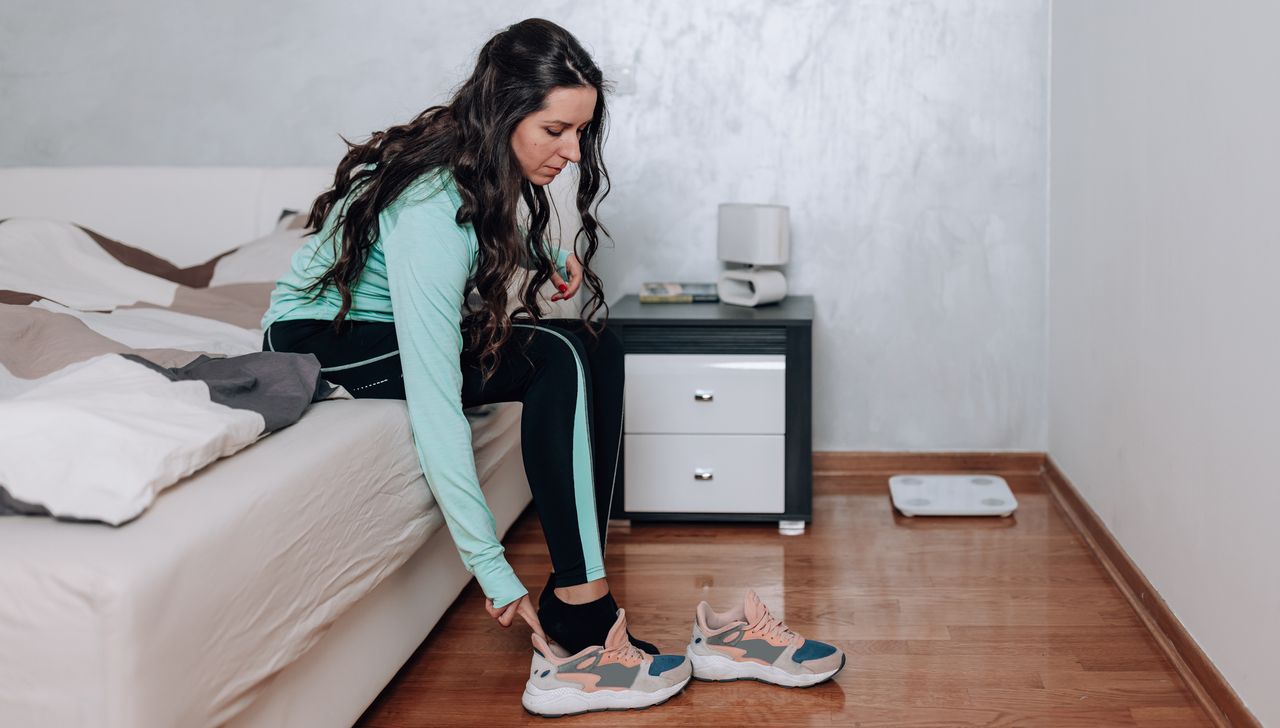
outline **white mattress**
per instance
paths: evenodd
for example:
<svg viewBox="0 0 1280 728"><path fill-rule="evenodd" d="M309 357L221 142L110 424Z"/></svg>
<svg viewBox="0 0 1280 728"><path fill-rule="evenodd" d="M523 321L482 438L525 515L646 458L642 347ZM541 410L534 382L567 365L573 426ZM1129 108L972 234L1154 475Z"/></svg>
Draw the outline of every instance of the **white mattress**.
<svg viewBox="0 0 1280 728"><path fill-rule="evenodd" d="M297 423L208 468L162 494L151 509L123 528L60 522L39 518L0 518L0 725L65 725L139 728L220 725L246 706L272 676L315 644L334 620L404 562L443 522L419 470L402 401L357 400L318 403ZM480 482L519 441L520 405L505 402L483 417L470 411Z"/></svg>

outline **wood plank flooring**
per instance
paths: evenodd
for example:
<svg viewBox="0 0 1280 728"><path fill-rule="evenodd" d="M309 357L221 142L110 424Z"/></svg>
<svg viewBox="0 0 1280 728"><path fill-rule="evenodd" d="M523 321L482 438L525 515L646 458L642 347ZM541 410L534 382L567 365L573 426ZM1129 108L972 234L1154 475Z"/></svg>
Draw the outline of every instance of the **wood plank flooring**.
<svg viewBox="0 0 1280 728"><path fill-rule="evenodd" d="M815 480L815 519L804 536L782 537L774 525L636 525L610 530L606 564L612 589L630 618L632 633L670 652L683 653L695 605L703 599L724 610L749 586L802 634L841 645L849 655L845 670L833 681L803 691L750 682L724 684L695 682L668 703L643 711L611 712L549 720L529 715L519 705L531 653L524 625L505 630L488 617L474 581L462 594L429 637L357 724L365 728L404 728L426 726L590 725L737 726L1206 726L1213 725L1106 574L1054 506L1038 475L1004 474L1020 501L1019 511L1009 519L905 518L892 511L884 476L818 475ZM536 597L550 565L536 515L527 510L505 540L510 561Z"/></svg>

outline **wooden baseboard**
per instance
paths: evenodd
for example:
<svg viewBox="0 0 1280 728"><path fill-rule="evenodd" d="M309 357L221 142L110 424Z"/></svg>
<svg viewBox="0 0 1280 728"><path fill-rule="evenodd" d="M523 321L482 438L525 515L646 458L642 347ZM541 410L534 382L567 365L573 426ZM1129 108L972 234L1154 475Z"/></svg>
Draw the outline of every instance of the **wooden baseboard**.
<svg viewBox="0 0 1280 728"><path fill-rule="evenodd" d="M1146 627L1207 712L1217 725L1245 728L1261 728L1261 724L1251 713L1237 694L1190 635L1102 521L1051 459L1045 456L1043 482L1067 519L1080 534L1120 589Z"/></svg>
<svg viewBox="0 0 1280 728"><path fill-rule="evenodd" d="M1042 452L813 452L814 476L877 475L910 472L920 473L987 472L998 474L1040 474L1043 470L1046 455Z"/></svg>

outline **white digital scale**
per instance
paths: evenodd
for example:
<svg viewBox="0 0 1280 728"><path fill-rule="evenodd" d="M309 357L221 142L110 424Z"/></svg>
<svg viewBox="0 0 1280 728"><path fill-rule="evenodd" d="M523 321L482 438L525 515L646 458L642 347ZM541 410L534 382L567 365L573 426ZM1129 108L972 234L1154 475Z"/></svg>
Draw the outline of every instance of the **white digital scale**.
<svg viewBox="0 0 1280 728"><path fill-rule="evenodd" d="M1005 480L999 476L981 474L949 475L902 474L890 477L889 486L894 507L906 516L1009 516L1017 509L1017 502Z"/></svg>

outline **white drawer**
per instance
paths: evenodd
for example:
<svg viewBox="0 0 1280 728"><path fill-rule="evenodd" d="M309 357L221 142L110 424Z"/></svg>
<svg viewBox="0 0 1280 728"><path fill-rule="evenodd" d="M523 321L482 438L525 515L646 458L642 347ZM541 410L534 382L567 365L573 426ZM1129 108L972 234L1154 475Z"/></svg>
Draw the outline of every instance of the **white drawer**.
<svg viewBox="0 0 1280 728"><path fill-rule="evenodd" d="M625 358L625 425L627 433L785 434L785 355L627 354Z"/></svg>
<svg viewBox="0 0 1280 728"><path fill-rule="evenodd" d="M781 435L672 435L628 434L625 438L625 510L634 512L729 513L782 513L785 509L785 437Z"/></svg>

